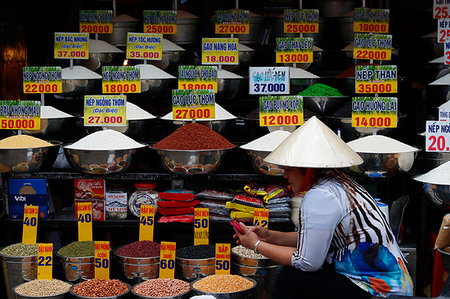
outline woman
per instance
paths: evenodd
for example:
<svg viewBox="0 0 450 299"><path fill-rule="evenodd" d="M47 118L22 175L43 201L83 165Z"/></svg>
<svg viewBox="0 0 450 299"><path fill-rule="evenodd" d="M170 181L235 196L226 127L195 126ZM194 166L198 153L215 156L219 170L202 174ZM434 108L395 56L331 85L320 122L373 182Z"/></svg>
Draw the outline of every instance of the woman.
<svg viewBox="0 0 450 299"><path fill-rule="evenodd" d="M248 227L240 223L244 235L237 232L234 236L238 243L263 255L284 266L280 272L275 283L274 298L371 298L372 296L413 295L412 282L407 269L405 260L398 246L385 217L374 200L366 190L348 176L336 169L354 166L363 163L362 159L335 134L316 117L312 117L293 133L265 159L266 162L281 165L285 168L285 177L289 181L293 194L299 194L306 191L300 209L299 232L281 232L264 229L260 227Z"/></svg>

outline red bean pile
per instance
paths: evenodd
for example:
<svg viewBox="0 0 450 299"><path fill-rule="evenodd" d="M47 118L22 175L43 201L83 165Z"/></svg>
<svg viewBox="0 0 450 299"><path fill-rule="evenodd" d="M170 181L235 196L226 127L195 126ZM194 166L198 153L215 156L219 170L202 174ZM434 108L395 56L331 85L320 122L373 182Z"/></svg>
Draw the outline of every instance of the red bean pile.
<svg viewBox="0 0 450 299"><path fill-rule="evenodd" d="M201 150L224 149L235 147L228 140L218 133L199 123L190 123L179 128L171 134L154 145L153 148L158 149L185 150Z"/></svg>
<svg viewBox="0 0 450 299"><path fill-rule="evenodd" d="M130 243L124 246L117 249L116 252L118 255L128 257L160 257L160 244L155 242L149 241L138 241L136 242Z"/></svg>
<svg viewBox="0 0 450 299"><path fill-rule="evenodd" d="M151 279L143 282L135 286L133 290L136 294L144 296L155 297L168 297L177 296L186 293L190 291L190 287L189 283L182 280L177 279L161 278Z"/></svg>
<svg viewBox="0 0 450 299"><path fill-rule="evenodd" d="M87 297L108 297L120 295L128 291L129 289L127 285L117 279L108 280L104 279L91 279L78 284L73 287L72 292L77 295Z"/></svg>

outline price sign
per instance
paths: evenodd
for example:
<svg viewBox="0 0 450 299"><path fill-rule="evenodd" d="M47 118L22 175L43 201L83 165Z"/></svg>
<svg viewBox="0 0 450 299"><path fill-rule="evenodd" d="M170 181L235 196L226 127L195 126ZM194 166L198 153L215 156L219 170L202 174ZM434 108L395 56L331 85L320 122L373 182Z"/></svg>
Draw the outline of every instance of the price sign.
<svg viewBox="0 0 450 299"><path fill-rule="evenodd" d="M444 64L449 65L450 65L450 41L445 41L444 44Z"/></svg>
<svg viewBox="0 0 450 299"><path fill-rule="evenodd" d="M438 0L433 0L433 18L436 19L445 19L450 17L450 2L446 1Z"/></svg>
<svg viewBox="0 0 450 299"><path fill-rule="evenodd" d="M54 34L54 59L89 59L89 33L64 33L58 32Z"/></svg>
<svg viewBox="0 0 450 299"><path fill-rule="evenodd" d="M390 9L358 8L355 8L354 13L353 31L356 32L379 33L389 33L389 21Z"/></svg>
<svg viewBox="0 0 450 299"><path fill-rule="evenodd" d="M92 234L92 202L78 202L80 201L76 202L75 201L76 218L78 225L78 241L93 241Z"/></svg>
<svg viewBox="0 0 450 299"><path fill-rule="evenodd" d="M261 208L255 208L254 212L253 225L256 226L260 226L266 228L268 228L269 216L269 209Z"/></svg>
<svg viewBox="0 0 450 299"><path fill-rule="evenodd" d="M439 121L450 121L450 112L449 107L442 107L442 104L440 108L439 106Z"/></svg>
<svg viewBox="0 0 450 299"><path fill-rule="evenodd" d="M127 50L126 59L160 60L162 59L162 48L163 34L136 33L132 33L128 32L127 39Z"/></svg>
<svg viewBox="0 0 450 299"><path fill-rule="evenodd" d="M85 95L84 98L84 126L126 126L126 95L105 95L93 96Z"/></svg>
<svg viewBox="0 0 450 299"><path fill-rule="evenodd" d="M249 70L249 93L252 94L273 95L276 94L289 94L289 87L290 89L289 80L289 67L250 67Z"/></svg>
<svg viewBox="0 0 450 299"><path fill-rule="evenodd" d="M95 279L105 279L109 280L110 276L109 277L110 269L109 271L110 265L110 246L109 241L95 241L95 255L94 260L95 274Z"/></svg>
<svg viewBox="0 0 450 299"><path fill-rule="evenodd" d="M353 57L355 59L380 60L391 60L392 44L392 35L373 34L359 33L355 33Z"/></svg>
<svg viewBox="0 0 450 299"><path fill-rule="evenodd" d="M183 65L178 67L178 89L182 90L191 89L199 90L200 89L212 89L217 93L217 66L207 66L187 65Z"/></svg>
<svg viewBox="0 0 450 299"><path fill-rule="evenodd" d="M176 243L174 242L161 242L160 253L160 259L159 278L174 278L175 262L176 247Z"/></svg>
<svg viewBox="0 0 450 299"><path fill-rule="evenodd" d="M216 34L249 34L250 14L248 10L235 9L231 10L216 10L215 31Z"/></svg>
<svg viewBox="0 0 450 299"><path fill-rule="evenodd" d="M260 126L286 126L293 125L298 126L303 124L303 98L300 96L264 96L259 98L259 122Z"/></svg>
<svg viewBox="0 0 450 299"><path fill-rule="evenodd" d="M111 34L113 30L113 10L80 10L80 32L85 33L94 33L107 34Z"/></svg>
<svg viewBox="0 0 450 299"><path fill-rule="evenodd" d="M23 231L22 238L22 243L24 244L28 244L32 245L36 244L37 234L37 228L39 208L38 206L28 205L24 205Z"/></svg>
<svg viewBox="0 0 450 299"><path fill-rule="evenodd" d="M313 62L313 38L276 38L276 63L309 63Z"/></svg>
<svg viewBox="0 0 450 299"><path fill-rule="evenodd" d="M141 93L140 68L133 66L106 66L102 68L102 93L106 94L129 93Z"/></svg>
<svg viewBox="0 0 450 299"><path fill-rule="evenodd" d="M216 243L215 250L215 256L216 260L215 267L215 274L230 274L230 259L231 245L228 243Z"/></svg>
<svg viewBox="0 0 450 299"><path fill-rule="evenodd" d="M214 90L172 90L172 101L173 119L208 119L215 118L215 95Z"/></svg>
<svg viewBox="0 0 450 299"><path fill-rule="evenodd" d="M284 33L319 33L319 9L284 9Z"/></svg>
<svg viewBox="0 0 450 299"><path fill-rule="evenodd" d="M140 216L139 223L140 221L139 236L139 241L153 241L154 229L154 222L155 206L153 205L141 205L140 210Z"/></svg>
<svg viewBox="0 0 450 299"><path fill-rule="evenodd" d="M51 243L40 243L38 246L38 252L37 275L37 279L40 280L51 280L53 279L52 275L53 255L52 256L53 250L53 244Z"/></svg>
<svg viewBox="0 0 450 299"><path fill-rule="evenodd" d="M24 93L36 94L41 93L62 93L62 71L61 67L23 67L23 89Z"/></svg>
<svg viewBox="0 0 450 299"><path fill-rule="evenodd" d="M397 98L385 97L377 97L373 98L369 97L354 97L352 100L352 127L372 127L397 128L397 110L398 112Z"/></svg>
<svg viewBox="0 0 450 299"><path fill-rule="evenodd" d="M202 64L207 65L236 65L239 63L238 56L239 58L238 45L238 38L202 38Z"/></svg>
<svg viewBox="0 0 450 299"><path fill-rule="evenodd" d="M20 130L24 129L31 130L40 130L40 101L12 100L0 100L0 129L15 129Z"/></svg>
<svg viewBox="0 0 450 299"><path fill-rule="evenodd" d="M450 152L450 122L436 121L426 121L426 129L425 133L426 139L426 152Z"/></svg>
<svg viewBox="0 0 450 299"><path fill-rule="evenodd" d="M194 245L208 245L209 243L209 209L207 208L195 208L194 213Z"/></svg>
<svg viewBox="0 0 450 299"><path fill-rule="evenodd" d="M397 93L398 86L397 81L397 66L393 65L357 65L355 69L355 83L356 93Z"/></svg>
<svg viewBox="0 0 450 299"><path fill-rule="evenodd" d="M165 10L143 10L143 22L144 26L143 33L173 34L177 34L177 11Z"/></svg>
<svg viewBox="0 0 450 299"><path fill-rule="evenodd" d="M439 43L443 43L450 38L450 20L448 19L440 19L436 22L438 23L437 38L437 42Z"/></svg>

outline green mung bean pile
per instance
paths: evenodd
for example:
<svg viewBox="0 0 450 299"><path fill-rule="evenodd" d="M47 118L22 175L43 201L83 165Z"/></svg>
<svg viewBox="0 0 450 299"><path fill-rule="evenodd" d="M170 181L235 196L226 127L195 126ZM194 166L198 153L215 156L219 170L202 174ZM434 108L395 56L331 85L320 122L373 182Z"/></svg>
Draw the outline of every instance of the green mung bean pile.
<svg viewBox="0 0 450 299"><path fill-rule="evenodd" d="M304 90L298 93L298 95L305 96L343 96L338 90L328 85L320 83L315 83Z"/></svg>
<svg viewBox="0 0 450 299"><path fill-rule="evenodd" d="M66 257L83 257L94 256L95 254L95 242L91 241L81 241L79 242L73 242L61 248L58 252L59 255Z"/></svg>
<svg viewBox="0 0 450 299"><path fill-rule="evenodd" d="M16 243L11 245L10 245L2 249L0 252L1 255L10 256L20 257L25 256L37 256L38 252L38 244L33 245L20 243Z"/></svg>

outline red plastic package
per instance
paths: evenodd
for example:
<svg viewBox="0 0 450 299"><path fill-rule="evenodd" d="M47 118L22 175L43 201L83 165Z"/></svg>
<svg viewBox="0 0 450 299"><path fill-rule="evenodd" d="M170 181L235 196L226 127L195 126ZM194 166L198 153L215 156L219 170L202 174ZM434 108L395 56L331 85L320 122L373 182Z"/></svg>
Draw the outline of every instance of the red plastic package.
<svg viewBox="0 0 450 299"><path fill-rule="evenodd" d="M176 215L174 216L161 216L163 217L159 218L158 223L169 223L176 222L189 223L193 223L194 221L194 215Z"/></svg>
<svg viewBox="0 0 450 299"><path fill-rule="evenodd" d="M163 192L159 192L158 197L159 195L160 199L167 200L188 201L192 201L195 197L195 196L194 192L190 190L180 189L172 189L174 190L170 190Z"/></svg>
<svg viewBox="0 0 450 299"><path fill-rule="evenodd" d="M236 194L231 202L240 204L254 207L259 208L264 208L264 206L262 200L258 198L253 197L243 194L238 194L237 196Z"/></svg>
<svg viewBox="0 0 450 299"><path fill-rule="evenodd" d="M160 213L162 215L174 215L189 214L194 213L195 208L193 207L184 207L180 208L158 208L158 213Z"/></svg>
<svg viewBox="0 0 450 299"><path fill-rule="evenodd" d="M172 200L174 201L163 200L159 200L157 205L163 208L170 208L189 207L193 207L198 205L199 204L199 200L183 201L178 201Z"/></svg>

